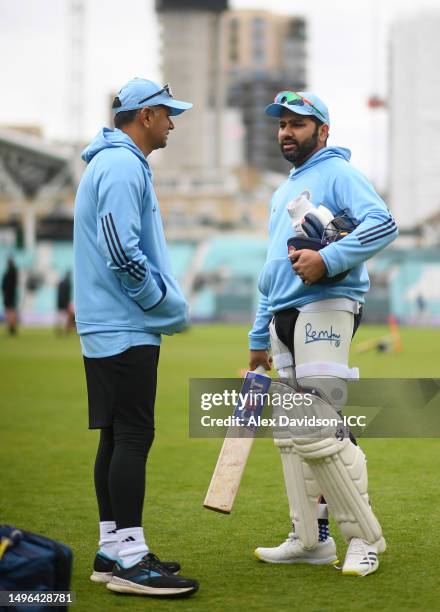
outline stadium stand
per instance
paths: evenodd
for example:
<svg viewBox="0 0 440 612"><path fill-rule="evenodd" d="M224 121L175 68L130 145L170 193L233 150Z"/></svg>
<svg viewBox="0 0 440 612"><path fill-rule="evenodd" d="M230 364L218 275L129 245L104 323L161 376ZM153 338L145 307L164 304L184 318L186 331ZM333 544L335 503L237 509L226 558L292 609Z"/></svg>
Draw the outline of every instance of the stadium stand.
<svg viewBox="0 0 440 612"><path fill-rule="evenodd" d="M256 309L259 296L257 285L259 274L264 264L266 253L266 241L253 235L232 232L219 234L199 241L177 241L169 243L169 251L173 269L189 301L191 317L194 321L223 320L251 320ZM421 324L425 322L440 323L440 288L436 282L440 263L440 249L431 248L408 252L402 249L385 252L368 263L372 286L365 310L365 321L386 321L387 316L392 312L400 321ZM33 324L53 324L56 313L56 286L61 277L69 270L73 270L73 244L66 241L39 241L34 251L19 249L0 243L0 279L4 273L8 256L12 255L20 271L19 302L23 322ZM4 311L1 303L0 318Z"/></svg>
<svg viewBox="0 0 440 612"><path fill-rule="evenodd" d="M191 264L195 251L196 245L191 242L173 242L169 244L169 250L173 272L177 279L180 281L184 278Z"/></svg>

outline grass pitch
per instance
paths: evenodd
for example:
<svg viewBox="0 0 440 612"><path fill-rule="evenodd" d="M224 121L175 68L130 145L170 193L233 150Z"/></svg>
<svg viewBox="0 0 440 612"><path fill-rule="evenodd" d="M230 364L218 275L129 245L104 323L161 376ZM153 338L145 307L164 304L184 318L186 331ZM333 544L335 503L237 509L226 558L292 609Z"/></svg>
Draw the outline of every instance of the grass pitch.
<svg viewBox="0 0 440 612"><path fill-rule="evenodd" d="M202 503L221 444L221 439L200 440L188 438L188 378L193 377L234 377L247 363L246 326L199 326L182 335L165 339L162 347L156 414L156 439L149 457L144 525L149 547L163 558L177 558L183 565L183 574L200 580L200 591L190 600L164 600L112 594L104 586L88 581L96 548L98 519L91 472L99 433L87 430L86 391L78 338L56 338L50 330L22 330L18 338L0 337L0 387L1 419L0 448L1 482L0 521L40 533L70 544L74 553L73 589L77 594L77 612L100 611L182 610L189 611L261 610L331 612L362 610L438 610L438 543L440 539L440 521L438 505L439 441L435 439L371 439L360 441L369 459L370 494L388 542L388 552L382 556L378 573L364 579L345 577L331 567L267 565L256 561L252 550L259 545L278 545L289 532L288 510L278 454L270 440L256 440L232 514L227 516L204 510ZM438 354L440 330L408 329L402 331L403 353L368 352L352 357L351 365L359 365L363 377L440 377ZM362 326L353 344L384 334L384 328ZM341 560L346 549L335 527L333 531Z"/></svg>

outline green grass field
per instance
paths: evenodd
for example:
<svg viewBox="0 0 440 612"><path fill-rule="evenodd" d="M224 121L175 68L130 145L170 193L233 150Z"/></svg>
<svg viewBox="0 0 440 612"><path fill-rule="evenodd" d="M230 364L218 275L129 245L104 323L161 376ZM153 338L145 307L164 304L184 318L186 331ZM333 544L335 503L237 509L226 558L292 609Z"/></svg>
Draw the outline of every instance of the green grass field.
<svg viewBox="0 0 440 612"><path fill-rule="evenodd" d="M277 546L289 531L288 511L279 458L271 440L256 440L232 514L228 516L207 511L201 507L222 440L188 438L188 378L193 377L237 377L238 370L247 364L246 326L199 326L182 335L165 339L162 347L156 415L156 439L149 457L144 525L150 548L163 558L176 558L183 564L183 574L199 579L200 591L189 600L162 600L115 594L88 580L96 548L98 520L91 472L99 433L87 429L86 390L78 338L56 338L50 330L22 330L19 338L6 338L0 329L1 475L0 521L50 536L71 545L74 553L73 589L77 596L76 611L156 610L160 611L287 610L342 612L354 610L440 610L438 596L438 543L440 539L440 522L438 502L439 446L438 439L367 439L361 443L369 458L370 493L389 545L378 572L364 579L345 577L331 567L281 566L258 563L252 554L256 545ZM406 329L402 331L404 350L401 354L368 352L353 357L351 365L359 365L363 377L440 377L438 354L440 330ZM383 328L362 326L353 345L383 333ZM341 559L346 549L334 527Z"/></svg>

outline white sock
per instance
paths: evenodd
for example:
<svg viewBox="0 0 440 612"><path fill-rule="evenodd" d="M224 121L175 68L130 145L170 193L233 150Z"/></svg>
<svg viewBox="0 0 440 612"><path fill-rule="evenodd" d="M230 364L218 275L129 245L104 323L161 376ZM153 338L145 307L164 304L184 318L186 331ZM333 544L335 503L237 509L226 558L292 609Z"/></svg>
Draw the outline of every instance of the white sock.
<svg viewBox="0 0 440 612"><path fill-rule="evenodd" d="M149 551L148 547L145 541L143 529L142 527L129 527L131 528L119 529L117 530L118 544L118 556L124 568L131 567L140 561Z"/></svg>
<svg viewBox="0 0 440 612"><path fill-rule="evenodd" d="M116 529L116 523L113 521L103 521L99 523L100 536L99 543L99 550L112 559L116 559L118 552L118 541Z"/></svg>

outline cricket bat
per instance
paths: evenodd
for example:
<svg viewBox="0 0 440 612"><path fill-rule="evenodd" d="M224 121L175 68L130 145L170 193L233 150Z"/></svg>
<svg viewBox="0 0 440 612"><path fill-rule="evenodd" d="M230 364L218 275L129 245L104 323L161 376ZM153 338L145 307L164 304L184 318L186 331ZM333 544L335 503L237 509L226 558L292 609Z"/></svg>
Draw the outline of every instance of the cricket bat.
<svg viewBox="0 0 440 612"><path fill-rule="evenodd" d="M266 371L260 366L254 371L247 371L233 416L241 419L243 424L229 427L219 455L213 475L203 504L205 508L227 514L231 512L253 442L255 434L255 426L248 423L251 416L257 417L261 415L264 405L262 397L269 391L271 379L268 375L261 373Z"/></svg>

